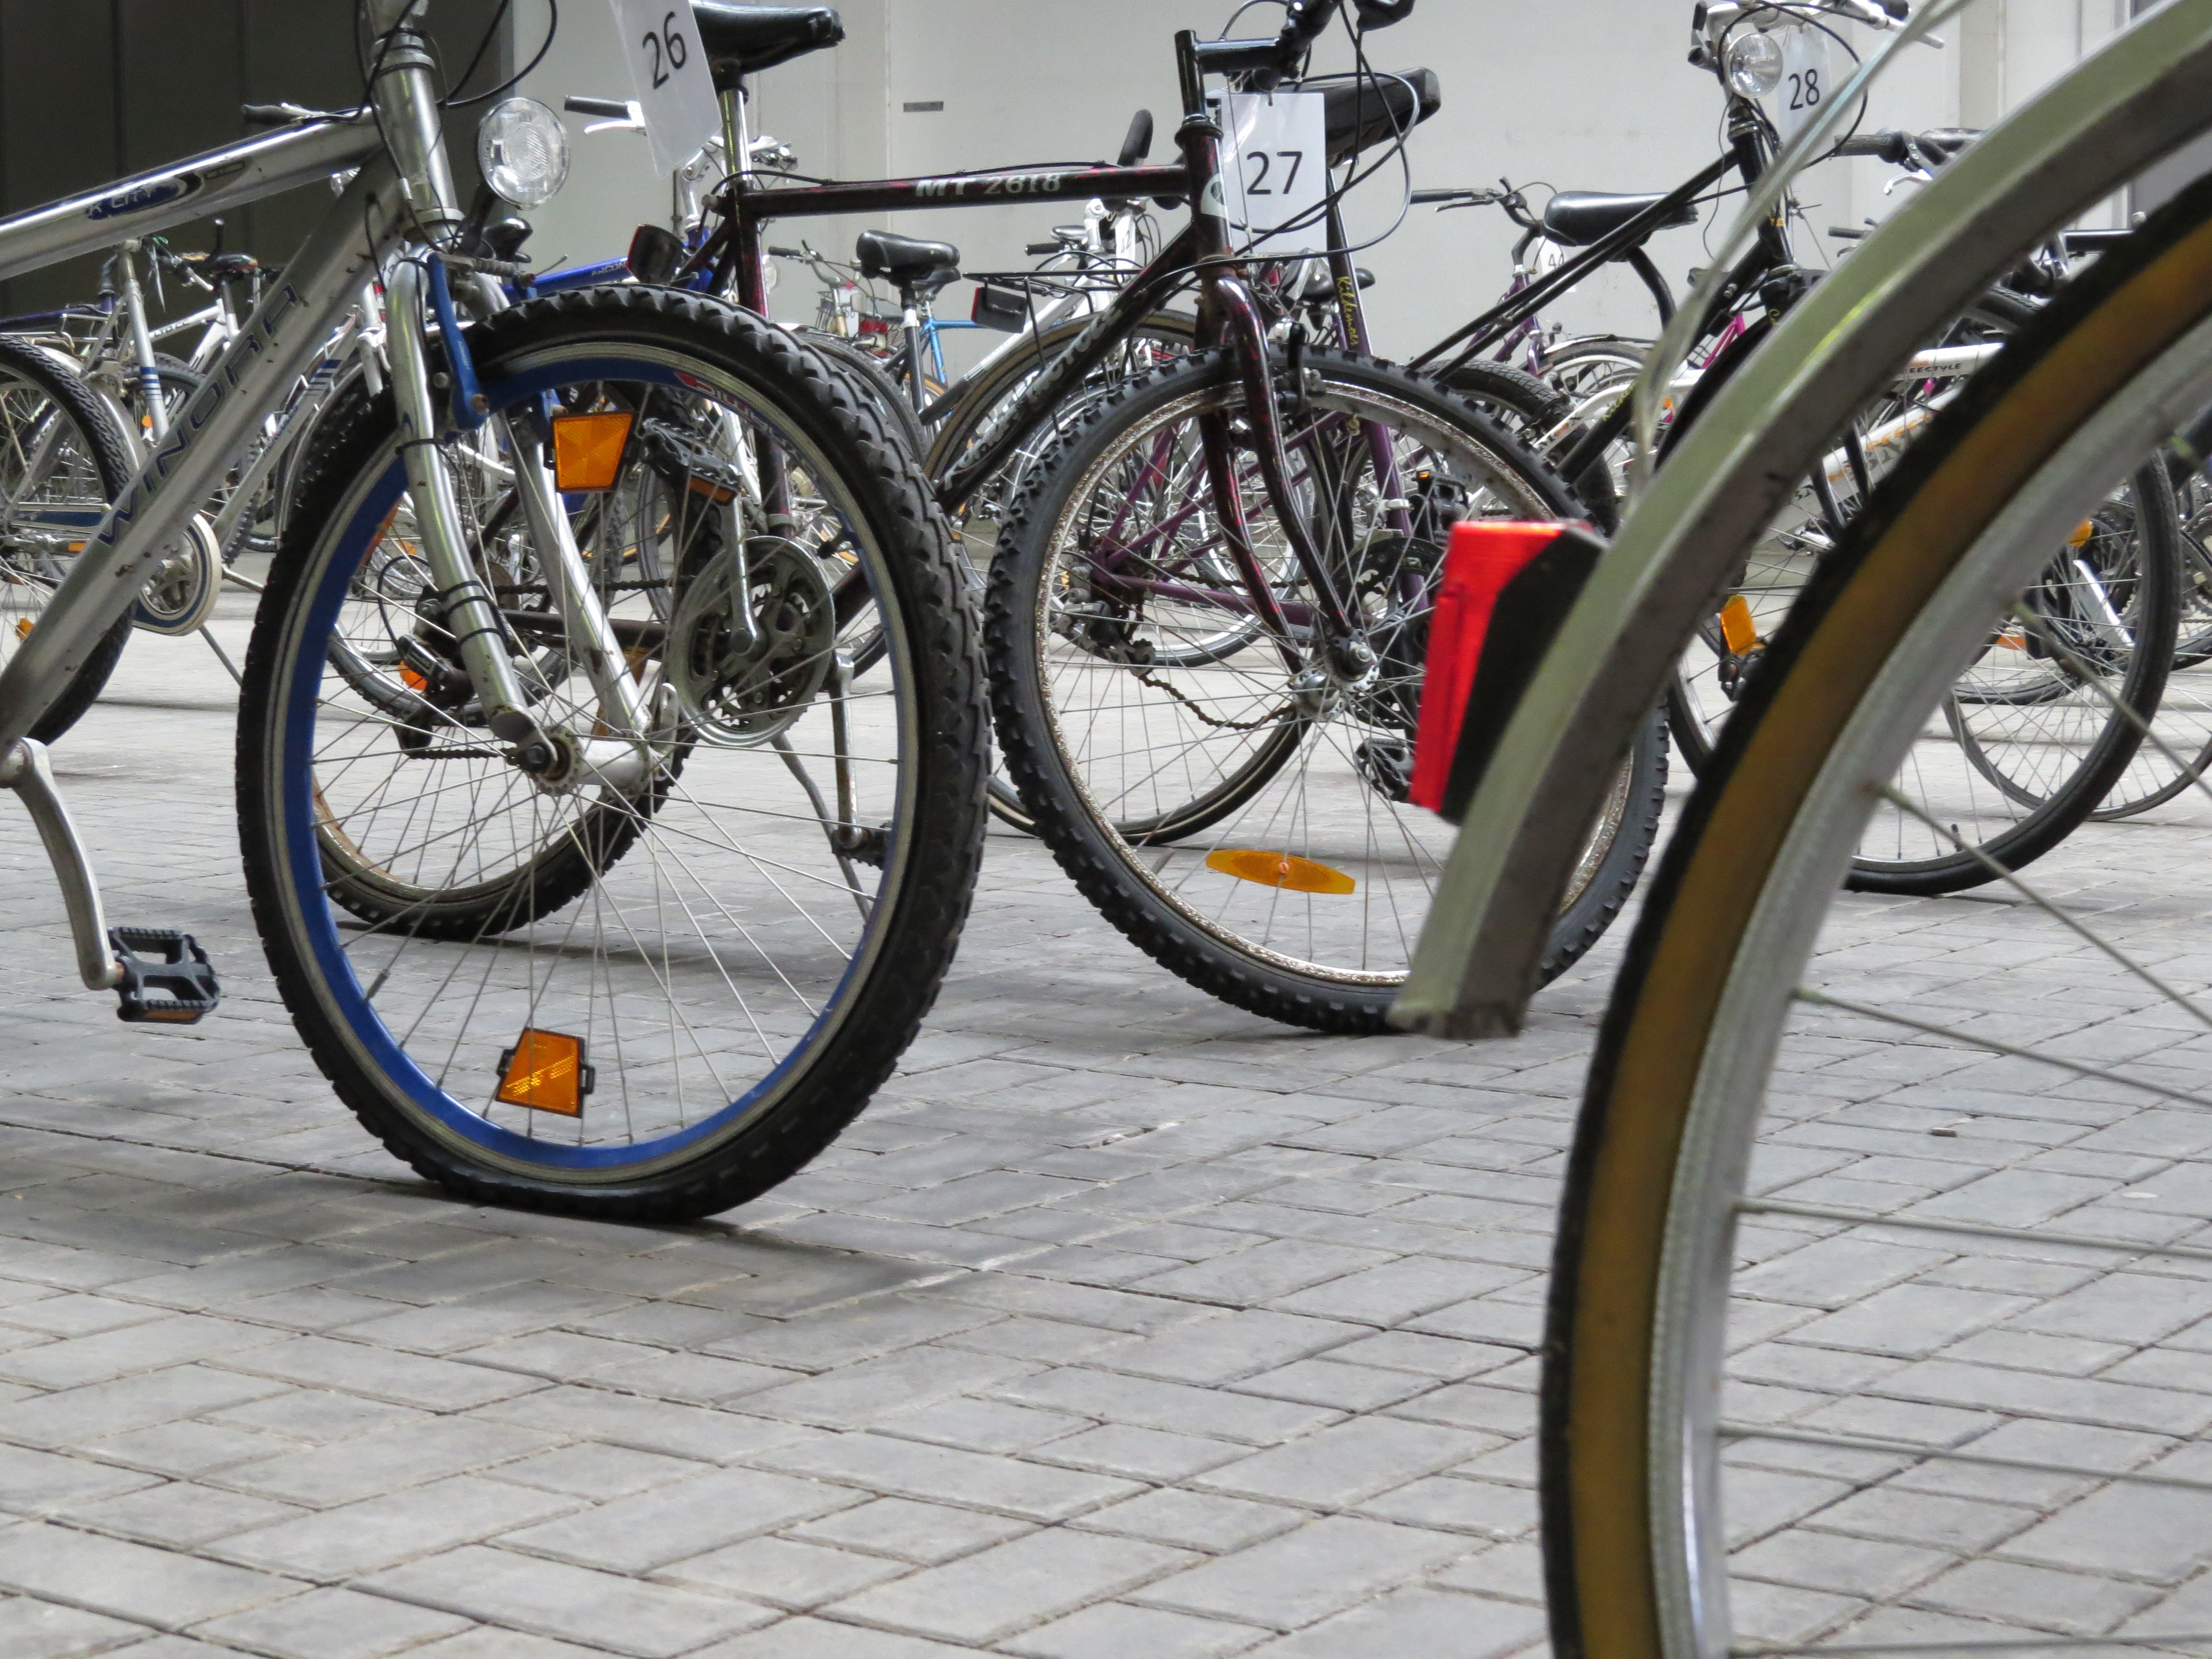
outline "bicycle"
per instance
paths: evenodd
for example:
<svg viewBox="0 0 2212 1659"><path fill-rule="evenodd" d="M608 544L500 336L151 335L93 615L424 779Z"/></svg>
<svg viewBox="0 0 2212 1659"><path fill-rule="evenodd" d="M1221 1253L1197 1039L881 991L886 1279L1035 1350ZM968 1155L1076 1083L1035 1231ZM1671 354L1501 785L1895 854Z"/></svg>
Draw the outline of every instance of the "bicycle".
<svg viewBox="0 0 2212 1659"><path fill-rule="evenodd" d="M1545 470L1471 406L1396 370L1293 341L1273 349L1222 217L1194 210L1187 225L1013 396L1000 422L937 474L937 499L950 510L969 501L1185 285L1199 289L1197 353L1108 392L1053 441L1073 467L1087 467L1086 440L1129 455L1117 434L1146 422L1177 461L1145 499L1163 514L1121 570L1100 570L1083 621L1042 603L1050 514L1024 521L1041 537L1012 556L1005 535L990 571L989 634L1000 750L1054 855L1108 918L1174 971L1243 1007L1326 1030L1375 1030L1400 979L1410 913L1425 905L1431 833L1401 809L1407 722L1418 709L1419 675L1404 659L1425 625L1431 557L1449 521L1466 514L1558 514L1572 502ZM1206 75L1234 75L1266 88L1294 79L1310 41L1337 10L1333 0L1296 0L1275 38L1214 42L1178 33L1182 165L1018 169L859 184L768 186L744 170L714 199L722 222L676 276L735 284L749 308L765 303L761 225L779 217L959 204L967 201L1175 198L1203 208L1221 188L1221 129L1207 112ZM1205 684L1158 694L1231 735L1224 777L1168 779L1185 799L1095 806L1077 773L1091 757L1054 748L1047 659L1064 644L1099 672L1089 683L1212 671L1242 651L1278 690L1264 697L1231 685L1217 708ZM1591 836L1585 896L1561 921L1559 963L1572 961L1611 918L1634 878L1657 811L1623 774L1621 811ZM1268 821L1269 787L1333 791L1345 808L1322 847L1311 821ZM1351 341L1366 338L1334 206L1325 216ZM739 77L723 77L729 152L746 153ZM1157 601L1179 660L1151 660L1154 629L1136 613ZM1403 0L1357 0L1356 15L1371 29L1405 15ZM1180 544L1152 532L1195 522L1224 527ZM1194 853L1191 873L1164 878L1153 866ZM1032 504L1054 465L1041 458L1030 477ZM1376 855L1383 836L1410 848L1400 863ZM785 39L799 47L811 28L794 12ZM1317 901L1364 889L1364 896L1333 910ZM1188 878L1213 889L1195 901L1182 890Z"/></svg>
<svg viewBox="0 0 2212 1659"><path fill-rule="evenodd" d="M2117 1433L2096 1406L2125 1379L2194 1376L2168 1352L2170 1288L2202 1271L2194 1223L2154 1199L2203 1168L2195 1148L2169 1139L2127 1170L2006 1212L1869 1182L1793 1194L1787 1170L1747 1173L1760 1131L1825 1115L1798 1085L1811 1050L1889 1038L1888 1054L1976 1085L1948 1113L1894 1100L1887 1127L1956 1161L1957 1193L1996 1194L2031 1162L2002 1144L2067 1101L2100 1100L2112 1146L2160 1121L2192 1127L2206 1105L2185 1041L2204 1024L2193 988L2145 913L2166 883L2109 882L2094 907L2005 872L2015 959L2049 964L2019 1000L1871 973L1846 953L1909 915L1932 953L1966 948L1988 907L1853 901L1838 892L1862 828L1959 665L1984 646L1992 603L2033 578L2050 547L2212 399L2212 185L2199 180L2055 298L1938 421L1876 494L1771 648L1663 861L1613 999L1571 1155L1546 1333L1541 1472L1553 1637L1575 1659L1933 1646L2170 1645L2191 1635L2166 1564L2114 1554L2111 1533L2154 1494L2203 1495L2166 1423ZM1593 790L1575 774L1627 731L1637 693L1656 691L1705 600L1844 420L1931 331L2054 227L2199 131L2212 78L2212 5L2185 0L2144 17L1963 154L1784 319L1659 472L1561 624L1485 769L1403 1012L1434 1030L1510 1028L1542 938L1521 882L1555 888L1560 863L1546 823L1586 810ZM1774 1552L1811 1547L1843 1498L1899 1516L1905 1489L2008 1497L1996 1481L2038 1484L2034 1523L2075 1540L2063 1597L1960 1602L1933 1576L1990 1572L1989 1531L1954 1534L1942 1558L1791 1620L1757 1615L1723 1512ZM1954 1282L2020 1269L1978 1356L1882 1361L1859 1339L1848 1369L1801 1373L1771 1413L1723 1384L1760 1367L1728 1329L1763 1281L1818 1270L1809 1248L1830 1261L1955 1262ZM2113 1313L2063 1384L2041 1393L1996 1350L2056 1318L2049 1265ZM1789 1468L1802 1502L1754 1510ZM2090 1039L2066 1009L2116 1008Z"/></svg>
<svg viewBox="0 0 2212 1659"><path fill-rule="evenodd" d="M510 307L499 284L524 269L483 246L498 195L457 203L442 149L441 93L414 0L367 0L364 107L321 115L0 222L0 270L13 276L97 245L357 169L93 535L0 676L0 777L33 811L65 894L82 980L117 994L126 1020L187 1024L215 1007L220 988L206 952L181 933L106 927L98 887L33 727L69 690L218 482L317 361L372 275L384 273L388 385L348 381L313 424L244 669L237 788L248 892L280 995L337 1095L400 1158L469 1199L640 1218L696 1216L744 1201L799 1169L860 1110L915 1031L951 957L980 855L981 716L971 622L923 483L877 414L788 336L706 296L606 288ZM485 118L508 142L483 150L490 184L525 207L551 193L556 118L512 99ZM761 51L754 16L706 11L702 44L742 63ZM838 651L840 632L865 629L882 647L865 673Z"/></svg>
<svg viewBox="0 0 2212 1659"><path fill-rule="evenodd" d="M2061 546L2038 582L2037 603L2069 633L2074 660L2061 664L2033 634L1993 629L1991 650L1964 673L1899 781L1915 803L1871 826L1851 879L1868 890L1920 893L1962 890L1989 880L1985 855L2016 868L2060 843L2115 788L2139 749L2135 721L2156 709L2168 678L2182 583L2184 544L2168 483L2148 467ZM1876 481L2063 278L2070 258L2106 246L2111 233L2081 232L2047 240L1929 339L1839 434L1701 624L1666 693L1669 733L1693 774L1706 765L1715 736L1762 659L1772 630ZM1510 191L1431 191L1448 203L1498 200L1523 228L1522 246L1562 250L1529 261L1551 274L1522 281L1496 306L1426 353L1469 366L1470 353L1534 351L1538 305L1610 259L1632 264L1650 289L1662 328L1675 320L1672 292L1641 250L1650 234L1685 217L1725 166L1749 189L1768 174L1780 143L1747 64L1778 73L1783 55L1762 28L1838 15L1894 22L1872 6L1806 2L1788 6L1706 5L1694 19L1694 62L1717 76L1728 109L1729 155L1666 197L1560 192L1539 216ZM1680 319L1687 362L1670 380L1661 462L1717 391L1814 281L1792 253L1789 227L1801 215L1784 196L1697 317ZM1515 410L1522 428L1572 480L1597 524L1610 525L1621 479L1628 387L1644 361L1632 341L1565 342L1553 362L1572 404L1524 399ZM1880 156L1922 183L1976 136L1948 129L1924 134L1850 132L1822 155Z"/></svg>

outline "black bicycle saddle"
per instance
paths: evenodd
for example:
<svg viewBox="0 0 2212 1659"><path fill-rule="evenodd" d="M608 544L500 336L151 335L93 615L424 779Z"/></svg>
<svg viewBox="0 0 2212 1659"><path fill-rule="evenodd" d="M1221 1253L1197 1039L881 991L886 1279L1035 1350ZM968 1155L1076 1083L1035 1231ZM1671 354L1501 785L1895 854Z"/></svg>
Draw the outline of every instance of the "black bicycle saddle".
<svg viewBox="0 0 2212 1659"><path fill-rule="evenodd" d="M828 6L777 6L722 3L716 0L693 0L692 10L716 89L732 90L742 77L763 71L816 50L840 43L845 35L838 12Z"/></svg>
<svg viewBox="0 0 2212 1659"><path fill-rule="evenodd" d="M1612 194L1599 192L1566 191L1553 194L1545 210L1542 227L1550 240L1574 247L1590 245L1664 198L1664 192L1644 194ZM1696 220L1695 207L1686 204L1665 220L1660 228L1691 224Z"/></svg>
<svg viewBox="0 0 2212 1659"><path fill-rule="evenodd" d="M864 276L888 279L901 288L929 287L933 292L957 278L960 252L953 245L908 238L884 231L871 230L860 233L855 242L855 258Z"/></svg>
<svg viewBox="0 0 2212 1659"><path fill-rule="evenodd" d="M1388 142L1437 113L1442 104L1437 74L1428 69L1417 69L1368 80L1334 84L1322 88L1328 160L1333 166L1375 144Z"/></svg>

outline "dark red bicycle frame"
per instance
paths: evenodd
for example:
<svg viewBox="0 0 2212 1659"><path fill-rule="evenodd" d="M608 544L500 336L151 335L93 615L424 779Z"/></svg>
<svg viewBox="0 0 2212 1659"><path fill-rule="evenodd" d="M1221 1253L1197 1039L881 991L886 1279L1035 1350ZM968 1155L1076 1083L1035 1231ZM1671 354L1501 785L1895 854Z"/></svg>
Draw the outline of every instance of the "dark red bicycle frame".
<svg viewBox="0 0 2212 1659"><path fill-rule="evenodd" d="M714 199L724 224L693 257L693 269L714 262L714 289L764 315L768 294L763 227L778 218L1100 198L1180 197L1192 207L1190 222L1020 393L996 434L981 445L936 487L939 505L954 511L1001 466L1066 396L1176 290L1195 280L1199 291L1198 346L1226 348L1243 384L1251 447L1259 474L1315 601L1309 612L1325 647L1320 658L1334 678L1362 678L1370 663L1345 604L1291 501L1289 465L1267 352L1267 325L1230 242L1220 175L1221 130L1206 109L1201 77L1206 68L1243 69L1224 48L1273 51L1274 43L1200 42L1187 30L1175 37L1184 116L1176 135L1182 165L1016 169L878 181L764 188L738 174ZM1253 550L1224 414L1200 416L1207 470L1223 538L1248 590L1244 599L1222 599L1257 616L1287 649L1294 626ZM1356 347L1366 337L1348 255L1330 255L1349 341ZM1370 433L1382 446L1385 499L1399 496L1386 437ZM1332 247L1343 241L1331 206Z"/></svg>

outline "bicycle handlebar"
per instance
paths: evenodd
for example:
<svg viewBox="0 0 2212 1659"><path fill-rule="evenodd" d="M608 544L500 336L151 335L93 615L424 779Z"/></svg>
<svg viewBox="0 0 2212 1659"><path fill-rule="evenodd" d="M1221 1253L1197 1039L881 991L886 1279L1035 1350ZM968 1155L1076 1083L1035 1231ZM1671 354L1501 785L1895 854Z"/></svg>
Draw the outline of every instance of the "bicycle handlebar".
<svg viewBox="0 0 2212 1659"><path fill-rule="evenodd" d="M1837 144L1834 154L1843 157L1875 157L1896 165L1904 165L1908 155L1908 136L1900 131L1885 131L1855 135Z"/></svg>
<svg viewBox="0 0 2212 1659"><path fill-rule="evenodd" d="M1284 25L1275 39L1193 41L1193 54L1200 72L1249 75L1255 90L1271 90L1294 70L1338 8L1342 0L1288 0ZM1353 0L1363 31L1387 27L1410 15L1416 0Z"/></svg>
<svg viewBox="0 0 2212 1659"><path fill-rule="evenodd" d="M284 125L303 119L324 118L324 112L287 102L270 104L248 103L241 106L241 117L248 125L270 126Z"/></svg>
<svg viewBox="0 0 2212 1659"><path fill-rule="evenodd" d="M1978 131L1963 129L1933 129L1916 135L1892 130L1856 135L1839 143L1833 153L1843 157L1875 157L1895 166L1911 167L1930 172L1946 162L1980 136Z"/></svg>

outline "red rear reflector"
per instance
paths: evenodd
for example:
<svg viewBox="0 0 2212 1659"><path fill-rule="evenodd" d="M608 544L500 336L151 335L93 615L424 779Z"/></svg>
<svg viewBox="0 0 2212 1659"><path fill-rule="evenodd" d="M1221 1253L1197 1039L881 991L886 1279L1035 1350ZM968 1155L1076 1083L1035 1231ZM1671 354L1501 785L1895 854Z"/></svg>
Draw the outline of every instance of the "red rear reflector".
<svg viewBox="0 0 2212 1659"><path fill-rule="evenodd" d="M1566 526L1559 523L1468 520L1454 526L1431 623L1409 799L1432 811L1441 811L1476 673L1498 596L1508 583L1558 538Z"/></svg>

